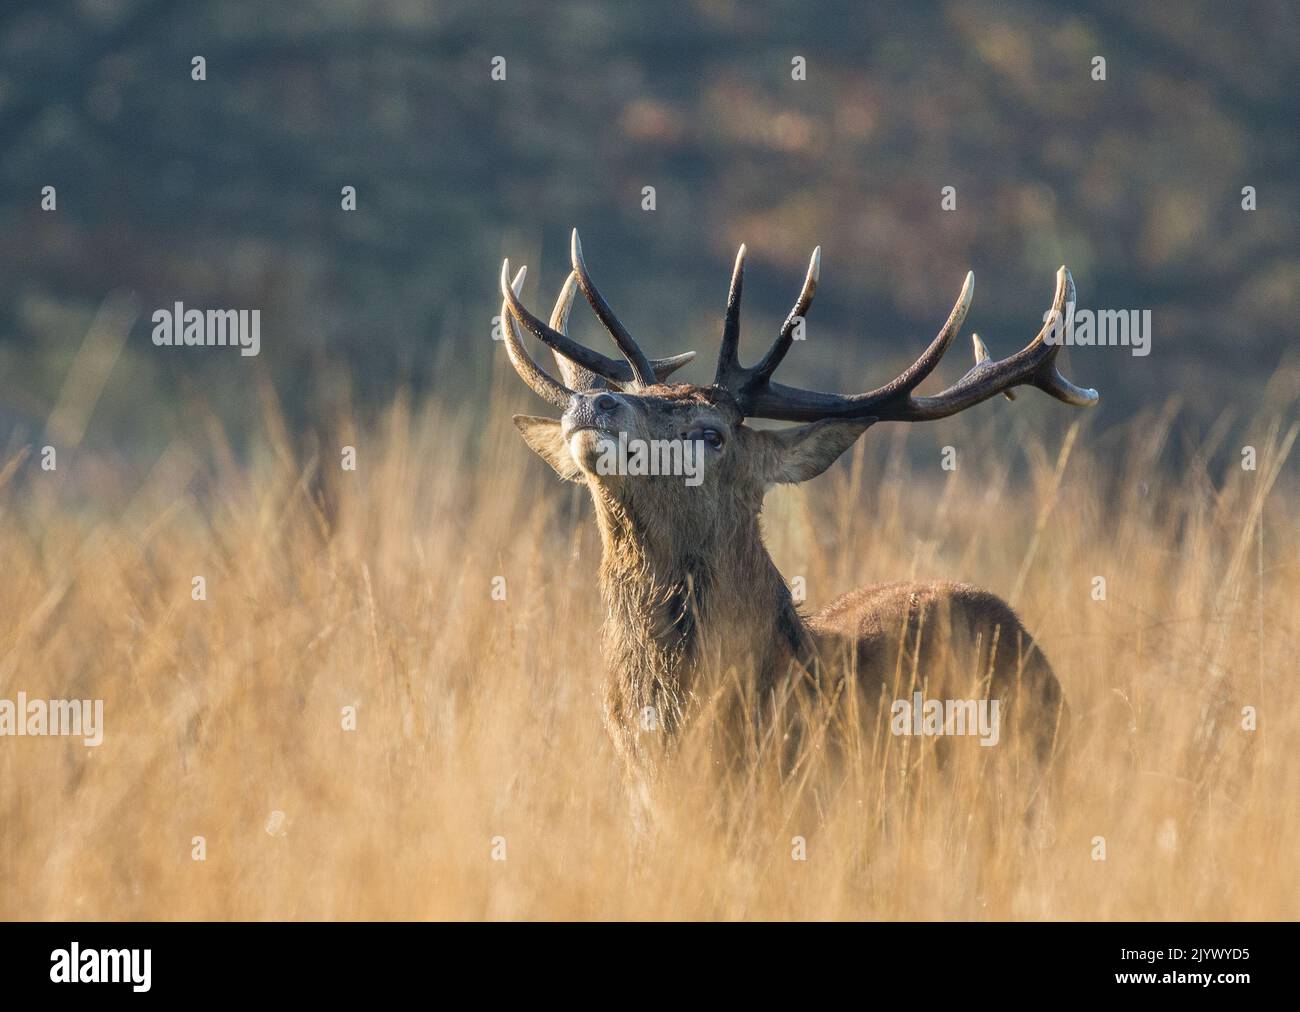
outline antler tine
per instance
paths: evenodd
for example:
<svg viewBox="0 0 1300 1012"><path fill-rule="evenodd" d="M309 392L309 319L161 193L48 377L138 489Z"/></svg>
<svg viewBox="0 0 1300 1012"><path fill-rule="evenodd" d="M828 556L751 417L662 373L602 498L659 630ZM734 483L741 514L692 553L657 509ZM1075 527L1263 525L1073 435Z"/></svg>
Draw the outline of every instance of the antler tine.
<svg viewBox="0 0 1300 1012"><path fill-rule="evenodd" d="M742 376L744 370L739 366L738 351L740 331L740 312L745 260L747 249L743 242L738 249L728 293L723 333L715 374L715 385L731 388L733 382Z"/></svg>
<svg viewBox="0 0 1300 1012"><path fill-rule="evenodd" d="M552 352L564 383L576 391L604 388L607 384L605 378L567 357L557 349L551 348ZM561 288L550 317L549 324L550 328L560 334L568 337L568 321L577 290L575 274L570 272Z"/></svg>
<svg viewBox="0 0 1300 1012"><path fill-rule="evenodd" d="M554 327L544 323L524 306L516 293L504 284L503 293L510 311L522 327L549 346L553 351L567 358L595 375L623 384L630 383L635 376L629 363L611 358L584 346ZM661 380L694 359L695 352L687 352L682 354L650 362L651 375Z"/></svg>
<svg viewBox="0 0 1300 1012"><path fill-rule="evenodd" d="M516 371L531 389L554 406L564 408L568 405L573 392L542 369L530 356L518 331L516 321L510 310L511 301L517 301L517 297L526 276L527 267L522 265L512 283L509 278L509 262L507 258L503 263L500 281L503 293L502 317L503 331L508 356Z"/></svg>
<svg viewBox="0 0 1300 1012"><path fill-rule="evenodd" d="M780 333L772 346L754 369L755 378L761 381L767 380L781 363L792 344L794 330L800 319L805 316L813 301L820 276L821 248L816 246L811 256L804 283L799 296L782 326Z"/></svg>
<svg viewBox="0 0 1300 1012"><path fill-rule="evenodd" d="M715 376L715 384L726 388L743 403L749 393L761 388L780 364L792 344L794 331L800 319L805 316L813 300L820 275L821 250L819 245L812 253L803 286L775 341L756 366L747 369L740 365L738 354L740 327L739 319L746 247L742 244L737 255L728 296L723 336Z"/></svg>
<svg viewBox="0 0 1300 1012"><path fill-rule="evenodd" d="M656 382L655 371L648 358L618 319L591 279L584 262L578 231L574 227L571 238L571 257L573 270L580 288L595 313L607 330L631 367L633 375L640 386L650 386Z"/></svg>
<svg viewBox="0 0 1300 1012"><path fill-rule="evenodd" d="M1088 407L1095 405L1099 399L1097 390L1078 387L1065 378L1054 364L1061 347L1061 329L1076 300L1076 290L1069 269L1063 265L1058 269L1053 304L1040 331L1026 347L1004 360L991 361L976 354L976 365L952 387L931 398L920 398L915 403L930 402L929 410L941 409L950 415L999 391L1010 394L1010 386L1023 384L1035 386L1054 397L1073 406ZM991 385L993 392L985 392Z"/></svg>
<svg viewBox="0 0 1300 1012"><path fill-rule="evenodd" d="M522 327L556 351L595 374L618 381L628 382L632 377L631 369L624 363L587 348L555 329L546 325L523 305L517 294L503 283L503 293L510 312Z"/></svg>
<svg viewBox="0 0 1300 1012"><path fill-rule="evenodd" d="M747 416L793 421L813 421L825 418L848 418L871 417L875 406L908 396L935 368L963 323L973 299L974 280L973 272L968 272L957 300L944 325L925 351L910 367L888 384L868 393L847 396L802 390L771 382L770 376L758 377L740 392L741 407ZM812 277L814 292L817 278Z"/></svg>
<svg viewBox="0 0 1300 1012"><path fill-rule="evenodd" d="M959 299L940 333L917 361L890 383L866 394L847 396L802 390L767 381L739 392L742 408L748 416L793 421L812 421L830 418L916 421L931 420L950 416L1018 385L1032 385L1073 406L1090 407L1100 399L1095 390L1078 387L1066 379L1054 365L1061 341L1049 339L1061 327L1068 306L1072 310L1075 299L1074 283L1067 268L1059 268L1052 308L1041 330L1027 346L1005 360L991 361L982 340L974 339L976 364L959 381L933 397L914 397L912 391L934 370L965 318L973 292L973 274L968 274Z"/></svg>
<svg viewBox="0 0 1300 1012"><path fill-rule="evenodd" d="M1073 406L1088 407L1094 406L1099 401L1099 393L1093 388L1083 388L1074 384L1061 374L1054 363L1065 337L1059 330L1064 326L1066 308L1071 315L1077 298L1073 278L1064 264L1058 269L1058 291L1059 305L1054 304L1053 315L1045 325L1033 344L1048 343L1051 350L1044 358L1035 379L1034 384L1052 396ZM1047 343L1047 336L1057 330L1057 341ZM1060 291L1062 275L1064 279L1064 292Z"/></svg>
<svg viewBox="0 0 1300 1012"><path fill-rule="evenodd" d="M571 271L562 286L553 308L549 322L549 326L556 331L567 336L567 325L576 292L576 277Z"/></svg>

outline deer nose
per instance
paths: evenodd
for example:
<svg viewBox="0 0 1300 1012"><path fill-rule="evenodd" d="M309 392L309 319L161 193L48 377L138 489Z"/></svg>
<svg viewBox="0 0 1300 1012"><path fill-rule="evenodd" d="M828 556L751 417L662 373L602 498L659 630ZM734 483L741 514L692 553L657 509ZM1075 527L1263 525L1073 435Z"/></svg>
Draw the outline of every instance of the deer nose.
<svg viewBox="0 0 1300 1012"><path fill-rule="evenodd" d="M611 414L618 408L619 404L618 400L609 394L601 394L594 399L593 406L597 412L604 414Z"/></svg>

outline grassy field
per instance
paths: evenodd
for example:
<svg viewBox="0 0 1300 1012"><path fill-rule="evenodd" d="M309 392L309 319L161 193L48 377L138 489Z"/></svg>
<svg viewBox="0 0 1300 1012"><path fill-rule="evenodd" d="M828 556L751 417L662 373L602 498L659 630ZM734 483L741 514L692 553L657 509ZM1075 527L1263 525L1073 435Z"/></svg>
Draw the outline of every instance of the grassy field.
<svg viewBox="0 0 1300 1012"><path fill-rule="evenodd" d="M63 448L55 472L39 469L39 447L10 443L0 464L0 696L103 698L107 735L98 749L62 738L0 738L0 916L7 918L874 918L1292 918L1300 916L1300 694L1297 690L1300 560L1293 461L1295 377L1280 374L1249 431L1259 465L1244 471L1225 424L1190 442L1171 404L1112 429L1032 394L952 420L937 438L958 448L956 472L914 464L908 448L934 435L878 426L825 478L768 497L768 545L786 577L804 576L810 609L861 583L909 577L967 579L1011 599L1056 666L1078 724L1046 834L1010 832L1013 800L982 788L977 767L886 779L864 746L843 791L813 806L767 777L710 777L689 747L661 785L651 832L638 835L600 719L598 543L583 489L559 483L525 448L508 420L514 395L461 411L401 399L367 432L334 423L318 458L297 452L269 395L259 445L239 464L210 418L205 439L180 439L148 472L134 477L87 452ZM341 445L357 447L357 471L340 468ZM988 424L994 412L1015 412L1012 432ZM207 600L192 599L193 577L204 576ZM807 860L792 859L793 837L805 838ZM1255 707L1256 729L1243 729L1243 707ZM1095 576L1106 578L1105 601L1094 600Z"/></svg>

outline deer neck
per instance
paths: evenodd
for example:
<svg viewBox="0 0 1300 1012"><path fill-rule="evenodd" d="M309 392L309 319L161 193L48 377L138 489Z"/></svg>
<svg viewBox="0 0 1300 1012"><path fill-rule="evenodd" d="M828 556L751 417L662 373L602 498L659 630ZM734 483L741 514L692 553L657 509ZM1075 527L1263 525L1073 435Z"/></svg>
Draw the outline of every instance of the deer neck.
<svg viewBox="0 0 1300 1012"><path fill-rule="evenodd" d="M651 706L669 729L680 717L699 678L706 669L722 672L733 669L756 679L762 689L787 669L791 659L804 657L808 637L781 576L763 544L757 514L695 518L686 526L596 493L597 512L602 538L601 588L606 608L604 648L614 705L626 721Z"/></svg>

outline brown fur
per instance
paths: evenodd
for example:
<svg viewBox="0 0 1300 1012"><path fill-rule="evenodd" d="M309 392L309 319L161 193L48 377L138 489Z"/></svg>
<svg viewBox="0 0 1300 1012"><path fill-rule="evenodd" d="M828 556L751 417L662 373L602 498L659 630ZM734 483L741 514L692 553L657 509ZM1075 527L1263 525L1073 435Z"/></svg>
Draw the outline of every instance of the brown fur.
<svg viewBox="0 0 1300 1012"><path fill-rule="evenodd" d="M997 596L967 584L942 581L929 583L899 582L870 585L848 593L809 619L808 624L823 655L852 651L861 685L891 687L895 698L922 687L927 698L997 698L1004 702L1012 735L1025 730L1038 757L1045 762L1055 745L1067 707L1051 666L1011 607ZM1014 714L1027 701L1028 713L1019 721Z"/></svg>
<svg viewBox="0 0 1300 1012"><path fill-rule="evenodd" d="M740 673L760 709L799 682L834 695L852 678L861 699L876 703L906 697L916 687L929 698L1000 698L1007 730L1026 729L1041 758L1051 752L1064 706L1061 690L1048 663L1010 607L992 594L959 583L887 583L860 588L804 619L762 542L759 519L764 494L773 483L803 481L823 472L871 423L826 421L774 432L748 428L728 393L718 388L658 385L632 394L617 392L619 408L600 431L648 439L671 439L701 425L726 434L724 446L709 457L702 486L690 487L679 478L601 476L592 469L587 433L569 433L552 420L518 417L516 422L530 445L563 477L588 484L604 546L599 578L606 607L603 637L607 667L606 718L612 739L631 772L645 772L680 729L703 690L702 679L722 669ZM584 408L581 399L601 393L581 393L565 417L569 427Z"/></svg>

